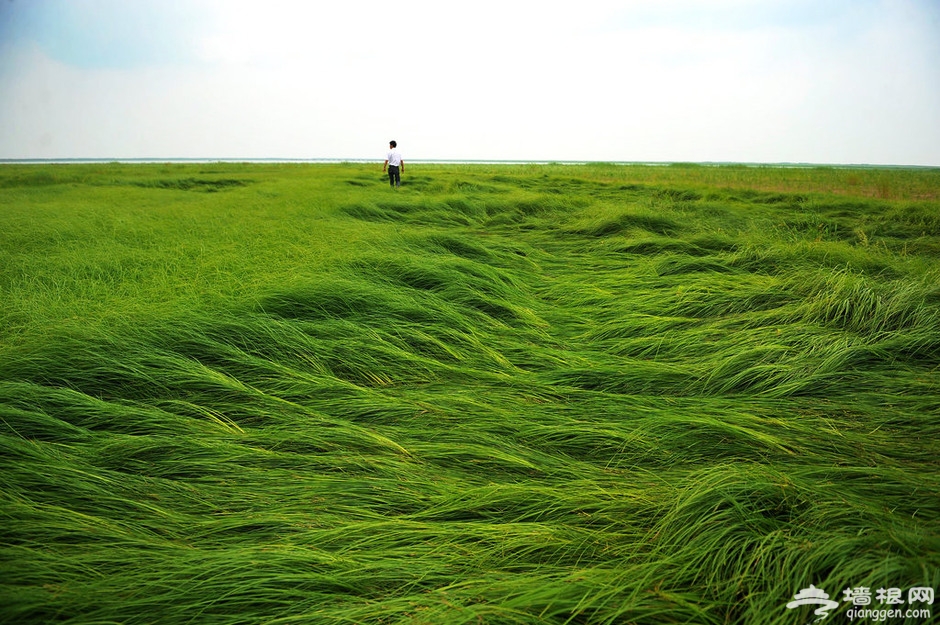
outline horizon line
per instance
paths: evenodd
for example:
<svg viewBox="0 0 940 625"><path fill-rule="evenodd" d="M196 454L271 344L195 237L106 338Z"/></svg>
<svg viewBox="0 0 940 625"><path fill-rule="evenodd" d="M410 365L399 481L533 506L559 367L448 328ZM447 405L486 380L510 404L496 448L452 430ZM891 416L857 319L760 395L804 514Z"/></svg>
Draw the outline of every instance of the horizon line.
<svg viewBox="0 0 940 625"><path fill-rule="evenodd" d="M796 161L765 162L761 161L654 161L632 160L602 160L502 159L416 159L407 160L416 164L466 164L547 165L684 166L729 166L807 168L821 167L852 168L937 169L940 165L912 165L876 163L820 163ZM303 164L382 163L382 158L344 158L324 157L302 158L278 157L133 157L129 158L85 157L66 157L62 158L0 158L0 164L94 164L121 163L125 164L194 163L292 163Z"/></svg>

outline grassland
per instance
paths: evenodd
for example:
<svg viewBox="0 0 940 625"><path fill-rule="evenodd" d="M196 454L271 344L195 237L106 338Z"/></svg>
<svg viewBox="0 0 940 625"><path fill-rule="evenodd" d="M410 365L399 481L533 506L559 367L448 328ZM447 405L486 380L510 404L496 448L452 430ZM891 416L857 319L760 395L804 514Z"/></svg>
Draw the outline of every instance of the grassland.
<svg viewBox="0 0 940 625"><path fill-rule="evenodd" d="M795 592L814 583L839 601L844 588L940 587L940 170L804 169L674 166L410 166L398 193L369 165L108 165L0 167L0 621L15 623L805 623L814 608L786 609Z"/></svg>

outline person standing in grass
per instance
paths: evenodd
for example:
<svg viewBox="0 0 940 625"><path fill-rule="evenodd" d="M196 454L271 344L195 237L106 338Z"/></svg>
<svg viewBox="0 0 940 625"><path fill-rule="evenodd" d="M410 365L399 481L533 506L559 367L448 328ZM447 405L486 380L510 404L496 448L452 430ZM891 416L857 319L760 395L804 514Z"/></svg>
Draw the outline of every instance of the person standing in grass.
<svg viewBox="0 0 940 625"><path fill-rule="evenodd" d="M396 188L400 187L400 175L404 170L404 164L400 153L397 148L397 142L393 140L389 142L389 150L383 168L383 174L387 170L391 187Z"/></svg>

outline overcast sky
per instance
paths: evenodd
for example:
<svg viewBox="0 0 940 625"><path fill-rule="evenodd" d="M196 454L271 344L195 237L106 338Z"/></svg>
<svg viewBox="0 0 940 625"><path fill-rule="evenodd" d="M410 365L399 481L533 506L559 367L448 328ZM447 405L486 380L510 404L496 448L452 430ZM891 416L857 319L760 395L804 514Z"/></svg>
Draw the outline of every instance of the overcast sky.
<svg viewBox="0 0 940 625"><path fill-rule="evenodd" d="M793 0L449 1L125 0L0 0L0 158L383 158L389 139L395 138L407 159L785 162L940 165L940 0Z"/></svg>

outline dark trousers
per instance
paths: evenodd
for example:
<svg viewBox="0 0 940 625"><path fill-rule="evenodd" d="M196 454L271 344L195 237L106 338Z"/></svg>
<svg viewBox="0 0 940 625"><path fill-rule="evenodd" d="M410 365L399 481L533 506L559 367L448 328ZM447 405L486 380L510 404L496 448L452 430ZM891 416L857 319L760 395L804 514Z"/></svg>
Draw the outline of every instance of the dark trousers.
<svg viewBox="0 0 940 625"><path fill-rule="evenodd" d="M388 174L391 187L400 187L400 170L399 166L388 165Z"/></svg>

